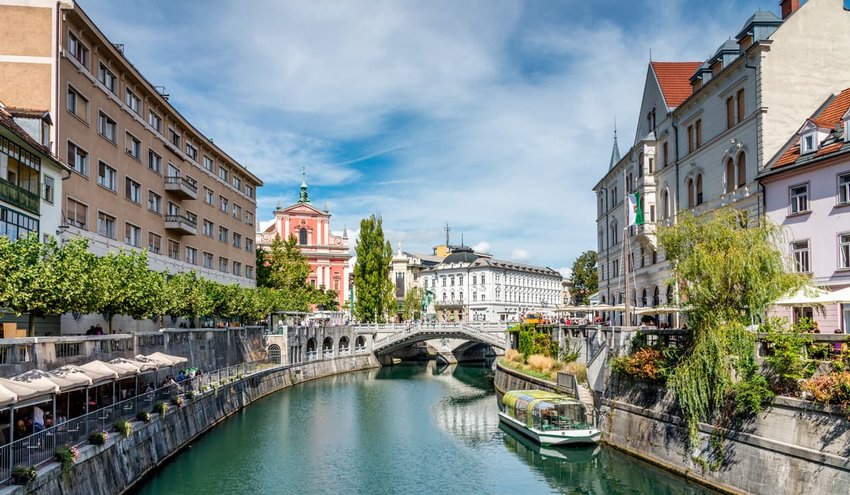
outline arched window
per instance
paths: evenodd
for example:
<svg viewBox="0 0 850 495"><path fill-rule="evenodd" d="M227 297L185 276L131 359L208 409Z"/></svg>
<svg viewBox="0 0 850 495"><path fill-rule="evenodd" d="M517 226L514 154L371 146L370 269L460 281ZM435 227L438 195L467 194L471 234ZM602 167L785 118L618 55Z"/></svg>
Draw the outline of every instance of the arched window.
<svg viewBox="0 0 850 495"><path fill-rule="evenodd" d="M668 219L670 216L670 211L669 192L665 189L662 193L661 200L662 198L662 219Z"/></svg>
<svg viewBox="0 0 850 495"><path fill-rule="evenodd" d="M668 305L672 305L674 301L673 300L673 288L672 284L671 284L667 286L666 297L666 302Z"/></svg>
<svg viewBox="0 0 850 495"><path fill-rule="evenodd" d="M746 175L746 160L745 153L741 152L738 156L737 163L737 186L741 187L745 185L747 180Z"/></svg>
<svg viewBox="0 0 850 495"><path fill-rule="evenodd" d="M460 290L458 294L459 301L461 301L462 302L464 298L464 294L462 290Z"/></svg>
<svg viewBox="0 0 850 495"><path fill-rule="evenodd" d="M641 306L645 306L644 307L647 305L647 291L645 287L642 291L641 300Z"/></svg>
<svg viewBox="0 0 850 495"><path fill-rule="evenodd" d="M657 285L654 290L653 301L653 307L658 306L660 303L660 297L659 288Z"/></svg>
<svg viewBox="0 0 850 495"><path fill-rule="evenodd" d="M601 304L606 304L606 296L603 295L601 298Z"/></svg>
<svg viewBox="0 0 850 495"><path fill-rule="evenodd" d="M726 176L725 174L726 182L726 193L732 192L735 188L736 184L735 177L735 165L733 160L730 156L726 163Z"/></svg>
<svg viewBox="0 0 850 495"><path fill-rule="evenodd" d="M307 351L308 353L317 351L316 350L316 342L315 338L309 338L307 342Z"/></svg>
<svg viewBox="0 0 850 495"><path fill-rule="evenodd" d="M442 299L444 302L447 301L447 293L444 291L442 294Z"/></svg>
<svg viewBox="0 0 850 495"><path fill-rule="evenodd" d="M695 199L694 183L693 179L688 178L687 182L687 186L688 208L693 208L695 205Z"/></svg>
<svg viewBox="0 0 850 495"><path fill-rule="evenodd" d="M272 344L267 348L268 361L273 364L281 364L281 351L280 347L276 344Z"/></svg>
<svg viewBox="0 0 850 495"><path fill-rule="evenodd" d="M306 245L308 240L307 233L308 235L307 229L303 227L299 230L299 244L302 245Z"/></svg>
<svg viewBox="0 0 850 495"><path fill-rule="evenodd" d="M639 155L637 167L638 167L638 177L642 177L643 176L644 166L644 154L642 151Z"/></svg>
<svg viewBox="0 0 850 495"><path fill-rule="evenodd" d="M348 353L349 349L349 338L346 336L344 336L340 338L338 345L338 350L340 354L344 353Z"/></svg>
<svg viewBox="0 0 850 495"><path fill-rule="evenodd" d="M355 351L362 350L364 350L366 344L365 337L361 336L358 336L355 341Z"/></svg>
<svg viewBox="0 0 850 495"><path fill-rule="evenodd" d="M696 180L696 184L695 188L696 192L696 205L700 205L703 201L703 184L702 175L698 173Z"/></svg>
<svg viewBox="0 0 850 495"><path fill-rule="evenodd" d="M452 302L453 301L455 300L455 294L453 290L452 290L450 294L450 298Z"/></svg>

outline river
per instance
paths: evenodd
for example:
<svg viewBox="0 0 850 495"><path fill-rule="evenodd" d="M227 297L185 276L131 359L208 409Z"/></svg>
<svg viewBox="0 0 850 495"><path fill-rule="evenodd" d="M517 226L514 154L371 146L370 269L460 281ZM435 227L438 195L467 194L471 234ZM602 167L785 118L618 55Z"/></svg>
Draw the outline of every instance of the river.
<svg viewBox="0 0 850 495"><path fill-rule="evenodd" d="M264 398L225 421L181 453L139 487L137 493L146 495L307 494L407 494L430 493L484 494L705 494L712 493L610 448L590 447L541 450L513 433L500 430L490 368L479 365L438 367L433 363L408 364L326 378L302 384Z"/></svg>

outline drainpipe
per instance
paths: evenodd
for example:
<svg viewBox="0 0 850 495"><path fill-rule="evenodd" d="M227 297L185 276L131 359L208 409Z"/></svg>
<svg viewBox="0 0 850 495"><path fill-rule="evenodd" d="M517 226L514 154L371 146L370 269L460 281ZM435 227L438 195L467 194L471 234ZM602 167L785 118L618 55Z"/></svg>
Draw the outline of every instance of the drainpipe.
<svg viewBox="0 0 850 495"><path fill-rule="evenodd" d="M676 202L678 205L679 189L679 127L674 115L672 125L674 131L675 149L675 168L676 184L675 188L676 194ZM676 301L678 306L681 302L678 280L674 282L675 286ZM674 326L678 329L681 325L681 318L680 313L676 312L675 316Z"/></svg>

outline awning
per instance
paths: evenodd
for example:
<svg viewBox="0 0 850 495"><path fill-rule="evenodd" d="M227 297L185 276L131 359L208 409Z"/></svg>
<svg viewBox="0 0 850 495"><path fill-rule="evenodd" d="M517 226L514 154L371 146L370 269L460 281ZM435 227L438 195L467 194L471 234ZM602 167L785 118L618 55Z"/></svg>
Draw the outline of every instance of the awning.
<svg viewBox="0 0 850 495"><path fill-rule="evenodd" d="M0 407L4 407L18 401L18 396L17 394L1 384L0 385Z"/></svg>
<svg viewBox="0 0 850 495"><path fill-rule="evenodd" d="M27 384L0 377L0 386L17 396L15 402L23 401L44 395L51 394L50 392L46 393L34 388L32 388Z"/></svg>
<svg viewBox="0 0 850 495"><path fill-rule="evenodd" d="M68 380L53 376L42 370L35 369L13 377L11 380L25 385L29 388L37 391L39 395L54 394L60 392L60 382L67 387L75 387L74 383Z"/></svg>
<svg viewBox="0 0 850 495"><path fill-rule="evenodd" d="M77 369L91 379L94 385L100 385L118 379L118 372L100 361L93 361L85 364L76 366Z"/></svg>
<svg viewBox="0 0 850 495"><path fill-rule="evenodd" d="M829 293L823 297L824 304L835 303L850 304L850 287L845 288L837 290Z"/></svg>
<svg viewBox="0 0 850 495"><path fill-rule="evenodd" d="M635 308L634 314L639 315L661 315L668 314L683 313L688 310L685 308L673 306L657 306L655 307L641 307Z"/></svg>
<svg viewBox="0 0 850 495"><path fill-rule="evenodd" d="M794 306L798 307L807 306L816 306L836 301L823 300L830 295L829 291L815 287L803 287L795 292L787 295L774 303L775 305L784 306Z"/></svg>
<svg viewBox="0 0 850 495"><path fill-rule="evenodd" d="M77 369L77 367L71 365L67 365L47 372L56 380L62 379L60 380L72 382L72 385L68 386L64 386L60 385L61 392L65 392L84 388L92 385L92 379L88 376Z"/></svg>
<svg viewBox="0 0 850 495"><path fill-rule="evenodd" d="M128 371L131 371L136 374L157 370L157 364L150 362L145 362L124 358L116 358L108 362L108 364L116 368L121 368Z"/></svg>
<svg viewBox="0 0 850 495"><path fill-rule="evenodd" d="M137 360L147 361L155 363L161 366L172 366L180 363L184 363L188 362L188 359L183 357L170 355L160 352L156 352L146 356L142 355L135 356Z"/></svg>

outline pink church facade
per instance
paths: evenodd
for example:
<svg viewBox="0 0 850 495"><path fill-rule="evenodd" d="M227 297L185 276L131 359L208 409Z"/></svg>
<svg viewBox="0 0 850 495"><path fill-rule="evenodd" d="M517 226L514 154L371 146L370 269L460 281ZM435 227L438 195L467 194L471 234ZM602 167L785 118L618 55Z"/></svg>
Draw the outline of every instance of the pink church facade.
<svg viewBox="0 0 850 495"><path fill-rule="evenodd" d="M273 224L263 231L257 234L256 244L262 248L268 248L274 240L276 235L280 235L283 240L291 236L295 238L300 249L307 259L311 269L307 282L315 287L337 292L340 309L344 304L349 294L349 269L348 264L350 257L347 233L345 231L340 235L332 234L330 221L331 215L327 210L320 210L311 204L308 196L306 183L302 183L299 202L286 207L278 206L275 210L275 216Z"/></svg>

